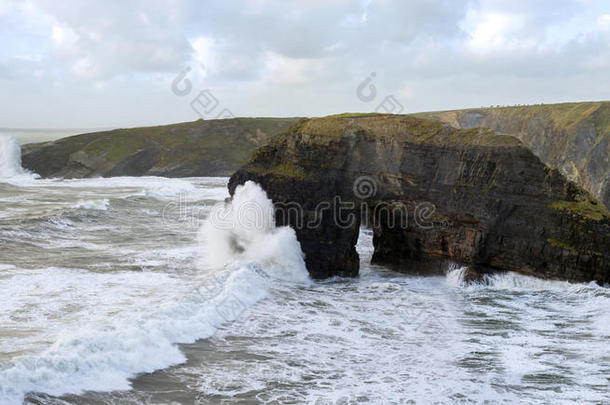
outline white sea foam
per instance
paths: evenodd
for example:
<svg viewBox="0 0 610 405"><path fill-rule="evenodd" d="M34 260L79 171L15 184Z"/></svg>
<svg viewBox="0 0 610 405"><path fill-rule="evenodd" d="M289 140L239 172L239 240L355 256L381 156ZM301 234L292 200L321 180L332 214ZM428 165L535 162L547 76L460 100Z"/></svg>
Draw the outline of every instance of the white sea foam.
<svg viewBox="0 0 610 405"><path fill-rule="evenodd" d="M506 272L484 275L480 283L468 283L464 282L464 277L467 267L456 265L451 265L447 271L446 276L446 280L447 284L453 287L478 288L490 288L500 290L547 290L570 291L576 292L591 289L605 289L592 282L587 284L583 283L571 283L566 281L550 280L534 277L513 272Z"/></svg>
<svg viewBox="0 0 610 405"><path fill-rule="evenodd" d="M147 176L141 177L126 177L91 178L83 179L48 179L40 181L36 183L42 186L55 187L76 188L91 187L102 189L133 189L133 195L149 196L154 197L172 197L179 194L183 194L196 193L196 188L191 181L180 179Z"/></svg>
<svg viewBox="0 0 610 405"><path fill-rule="evenodd" d="M107 210L110 204L109 199L103 199L99 200L81 200L73 207L79 209L100 210L104 211Z"/></svg>
<svg viewBox="0 0 610 405"><path fill-rule="evenodd" d="M274 227L272 203L254 182L237 189L234 201L227 207L231 213L243 212L240 207L251 205L262 205L265 227L252 229L236 215L228 218L235 223L228 229L216 228L210 218L201 231L203 257L201 272L188 277L149 272L126 272L96 273L83 270L57 268L26 270L4 267L10 274L0 280L0 290L11 289L11 296L0 303L2 325L18 327L23 321L23 309L29 305L29 324L32 328L28 353L11 359L0 371L0 403L20 403L27 392L42 392L55 395L93 390L104 391L129 389L129 377L137 373L149 372L183 362L185 357L176 345L211 336L220 325L238 318L255 303L269 294L279 281L309 282L301 251L293 229ZM36 298L41 306L39 311L32 307L32 289L36 291ZM10 352L13 341L7 338L1 351ZM54 342L50 347L36 341L50 340ZM37 326L46 331L44 335L35 334ZM235 239L243 249L235 253ZM16 336L17 341L23 343L23 337Z"/></svg>
<svg viewBox="0 0 610 405"><path fill-rule="evenodd" d="M501 403L607 403L608 347L610 336L610 290L592 285L540 280L512 273L490 276L481 284L463 284L463 269L456 267L445 277L419 277L403 275L368 264L372 251L372 231L363 229L358 244L362 269L358 279L339 278L295 287L294 281L307 281L301 252L291 229L274 228L271 203L259 187L250 183L237 189L233 202L216 208L198 237L177 216L143 215L144 210L160 213L171 197L122 198L161 185L176 184L173 179L145 178L42 181L50 186L22 191L29 202L7 201L6 210L41 209L54 202L68 214L7 223L0 234L0 320L0 403L21 403L26 392L65 393L92 390L113 392L84 393L76 402L133 403L169 403L187 394L204 402L232 402L237 397L252 402L337 403L401 403L405 398L417 403L444 402ZM197 190L187 198L214 199L226 197L226 186L203 179L191 179ZM72 208L76 201L110 199L113 216ZM194 341L214 334L213 340L189 346L189 363L168 368L186 359L177 343ZM63 403L62 399L32 395L28 402ZM160 369L157 373L137 378L134 389L125 393L134 374ZM8 197L17 189L4 185Z"/></svg>
<svg viewBox="0 0 610 405"><path fill-rule="evenodd" d="M387 271L371 271L354 280L342 279L316 284L308 289L286 290L281 298L266 300L252 309L252 315L223 328L217 336L218 352L229 351L234 341L239 341L241 350L251 356L260 356L261 361L214 361L171 374L173 378L183 377L200 385L199 391L204 398L248 397L254 391L264 392L258 400L272 402L317 403L402 403L408 399L414 403L607 403L607 328L609 291L597 286L540 280L516 274L506 274L490 277L489 283L469 285L459 281L465 269L455 265L447 277L427 277L405 276ZM359 246L370 248L371 238L362 231ZM261 336L266 337L271 344L260 344ZM362 258L366 256L366 249L359 249Z"/></svg>

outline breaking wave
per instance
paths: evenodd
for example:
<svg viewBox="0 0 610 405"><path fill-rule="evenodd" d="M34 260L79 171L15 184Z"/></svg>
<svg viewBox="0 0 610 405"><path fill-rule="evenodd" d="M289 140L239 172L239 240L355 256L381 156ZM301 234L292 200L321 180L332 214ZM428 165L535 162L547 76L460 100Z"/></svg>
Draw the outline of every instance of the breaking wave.
<svg viewBox="0 0 610 405"><path fill-rule="evenodd" d="M104 211L107 210L110 204L109 200L108 198L100 200L81 200L73 207L79 209L100 210Z"/></svg>
<svg viewBox="0 0 610 405"><path fill-rule="evenodd" d="M167 274L148 272L129 272L93 273L85 270L53 268L15 272L10 278L0 279L0 287L40 285L42 296L53 297L54 301L46 304L52 308L54 304L64 323L72 319L72 328L59 329L50 347L15 358L0 370L0 403L21 403L28 392L43 392L51 395L76 394L89 390L104 391L129 389L129 379L138 373L150 372L184 362L186 358L177 345L209 337L223 324L243 316L253 304L272 293L275 288L289 288L295 283L310 283L301 250L293 229L286 227L275 228L272 203L258 185L250 182L236 190L233 201L220 207L225 216L221 227L212 215L201 228L201 256L199 272L188 278L173 277ZM18 308L23 304L17 301L28 294L15 294L9 301L0 304L0 312L9 316L11 308ZM250 206L257 206L256 219L265 225L259 227L250 227L252 216L242 215ZM107 201L83 203L83 208L107 206ZM67 302L82 305L73 307L70 313L65 312ZM147 294L132 294L131 291L147 291Z"/></svg>
<svg viewBox="0 0 610 405"><path fill-rule="evenodd" d="M591 289L604 288L599 286L595 282L587 283L571 283L567 281L549 280L521 274L514 272L504 272L483 275L481 282L475 283L466 282L464 278L467 267L456 265L451 265L447 271L446 276L446 283L452 287L483 288L519 290L555 290L578 291L585 289Z"/></svg>
<svg viewBox="0 0 610 405"><path fill-rule="evenodd" d="M21 149L15 137L2 134L0 134L0 180L12 182L21 178L26 178L30 179L34 176L29 172L23 169L21 165Z"/></svg>

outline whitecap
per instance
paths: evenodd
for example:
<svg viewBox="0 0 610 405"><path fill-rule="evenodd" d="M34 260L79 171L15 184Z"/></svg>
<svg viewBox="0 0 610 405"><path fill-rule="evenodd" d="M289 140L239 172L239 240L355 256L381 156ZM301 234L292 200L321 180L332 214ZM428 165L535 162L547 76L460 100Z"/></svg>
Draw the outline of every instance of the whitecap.
<svg viewBox="0 0 610 405"><path fill-rule="evenodd" d="M80 200L77 204L73 206L73 208L80 209L99 210L106 211L110 204L109 199L103 199L99 200Z"/></svg>

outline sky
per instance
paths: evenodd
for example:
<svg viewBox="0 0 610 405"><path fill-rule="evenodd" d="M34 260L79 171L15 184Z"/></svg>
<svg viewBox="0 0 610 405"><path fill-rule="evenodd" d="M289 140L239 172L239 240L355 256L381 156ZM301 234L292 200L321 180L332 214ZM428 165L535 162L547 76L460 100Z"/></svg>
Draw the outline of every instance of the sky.
<svg viewBox="0 0 610 405"><path fill-rule="evenodd" d="M0 0L0 127L23 128L95 128L128 127L237 116L316 116L347 112L415 112L498 105L530 104L610 99L610 0L289 0L213 1L191 0Z"/></svg>

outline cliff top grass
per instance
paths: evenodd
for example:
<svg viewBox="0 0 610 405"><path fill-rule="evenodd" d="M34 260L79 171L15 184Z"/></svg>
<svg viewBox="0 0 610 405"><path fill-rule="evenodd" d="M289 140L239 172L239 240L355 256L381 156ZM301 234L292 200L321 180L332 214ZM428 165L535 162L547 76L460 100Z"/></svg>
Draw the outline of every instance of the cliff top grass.
<svg viewBox="0 0 610 405"><path fill-rule="evenodd" d="M416 113L412 115L419 117L430 119L438 119L448 123L455 127L459 127L459 119L461 115L468 113L481 113L490 116L500 116L517 121L530 120L534 118L541 118L546 120L553 124L558 128L569 130L574 129L582 120L591 117L598 133L605 134L610 133L610 102L606 101L597 101L595 102L578 102L551 104L488 107Z"/></svg>
<svg viewBox="0 0 610 405"><path fill-rule="evenodd" d="M339 137L352 134L358 134L371 138L380 137L392 140L443 145L449 144L503 147L523 146L519 140L511 136L499 136L492 130L479 128L467 129L455 129L438 120L424 119L406 115L377 114L373 113L359 113L353 114L345 113L321 118L313 118L301 121L290 128L288 132L294 132L313 137Z"/></svg>
<svg viewBox="0 0 610 405"><path fill-rule="evenodd" d="M61 139L54 143L66 145L71 153L82 150L91 155L103 155L107 161L117 162L145 147L147 143L157 144L163 152L162 163L170 165L186 160L193 161L200 159L213 159L217 157L239 161L245 161L255 148L270 136L284 130L297 122L301 118L235 118L219 120L202 120L168 125L120 129L77 135Z"/></svg>

